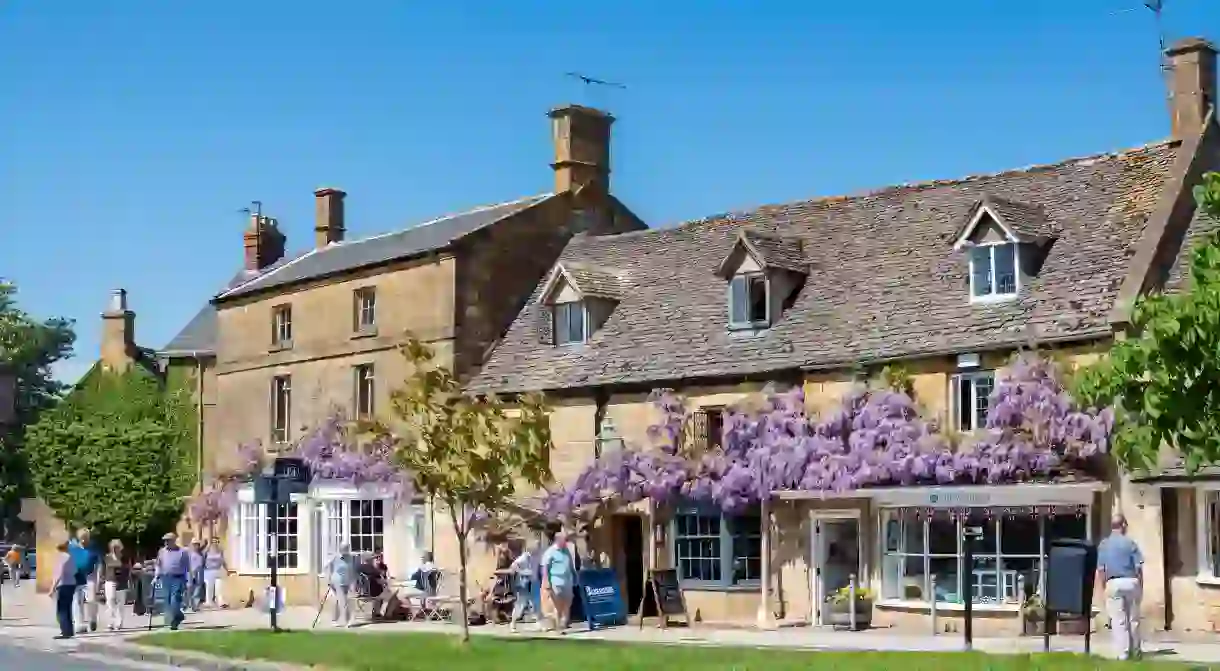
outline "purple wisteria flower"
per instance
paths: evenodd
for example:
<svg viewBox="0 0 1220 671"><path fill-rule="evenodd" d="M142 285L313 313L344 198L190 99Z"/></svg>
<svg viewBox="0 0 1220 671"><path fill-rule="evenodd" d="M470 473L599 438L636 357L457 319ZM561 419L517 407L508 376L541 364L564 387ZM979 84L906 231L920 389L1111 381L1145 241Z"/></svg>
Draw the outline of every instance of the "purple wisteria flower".
<svg viewBox="0 0 1220 671"><path fill-rule="evenodd" d="M570 518L581 509L609 501L632 503L649 497L663 503L679 498L714 503L728 512L752 505L772 491L842 492L866 487L932 484L1009 483L1048 478L1065 469L1095 471L1100 457L1108 452L1115 419L1111 409L1081 410L1064 388L1053 362L1025 353L1016 359L991 396L985 432L956 443L940 431L939 421L923 421L911 396L891 389L852 388L824 418L809 416L802 389L768 394L761 404L743 404L726 412L719 449L705 453L684 453L682 439L691 416L684 400L671 390L657 390L650 397L661 419L648 430L655 446L650 450L630 448L594 462L568 486L547 495L544 509L554 518Z"/></svg>

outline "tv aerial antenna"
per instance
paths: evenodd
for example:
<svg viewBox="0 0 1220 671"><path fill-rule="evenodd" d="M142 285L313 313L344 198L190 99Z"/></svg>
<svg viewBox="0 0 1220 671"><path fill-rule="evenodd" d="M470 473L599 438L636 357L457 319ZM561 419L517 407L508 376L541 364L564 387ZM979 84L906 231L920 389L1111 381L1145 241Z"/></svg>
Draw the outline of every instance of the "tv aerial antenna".
<svg viewBox="0 0 1220 671"><path fill-rule="evenodd" d="M602 98L606 97L603 92L607 92L613 89L626 90L626 85L624 84L590 76L577 72L567 72L566 76L577 80L583 85L582 88L590 98L594 98L594 105L598 107L607 107L607 101Z"/></svg>
<svg viewBox="0 0 1220 671"><path fill-rule="evenodd" d="M258 200L251 201L250 207L240 208L238 212L256 217L256 221L261 222L262 218L261 212L262 210L262 202Z"/></svg>

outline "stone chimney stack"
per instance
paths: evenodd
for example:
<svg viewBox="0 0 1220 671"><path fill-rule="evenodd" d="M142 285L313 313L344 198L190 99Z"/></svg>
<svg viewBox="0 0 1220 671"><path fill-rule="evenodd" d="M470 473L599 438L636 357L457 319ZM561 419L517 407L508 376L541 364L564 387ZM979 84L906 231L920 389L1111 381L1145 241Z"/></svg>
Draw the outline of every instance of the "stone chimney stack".
<svg viewBox="0 0 1220 671"><path fill-rule="evenodd" d="M609 194L611 126L615 119L608 113L592 108L576 105L568 105L551 110L548 115L552 120L555 160L552 166L555 172L555 193L561 193L576 190L584 186L596 183Z"/></svg>
<svg viewBox="0 0 1220 671"><path fill-rule="evenodd" d="M278 222L273 218L251 213L250 222L243 235L245 264L245 270L255 272L260 271L280 260L284 254L286 240L278 227Z"/></svg>
<svg viewBox="0 0 1220 671"><path fill-rule="evenodd" d="M101 343L101 361L104 368L116 372L123 372L132 364L136 355L135 332L135 313L128 309L126 289L117 289L112 292L106 311L102 314L103 324Z"/></svg>
<svg viewBox="0 0 1220 671"><path fill-rule="evenodd" d="M347 193L338 189L326 187L315 190L315 237L316 247L321 248L332 243L342 242L345 234L344 199Z"/></svg>
<svg viewBox="0 0 1220 671"><path fill-rule="evenodd" d="M1201 132L1208 112L1217 104L1217 84L1216 47L1203 38L1193 37L1180 40L1167 50L1172 137L1181 141Z"/></svg>

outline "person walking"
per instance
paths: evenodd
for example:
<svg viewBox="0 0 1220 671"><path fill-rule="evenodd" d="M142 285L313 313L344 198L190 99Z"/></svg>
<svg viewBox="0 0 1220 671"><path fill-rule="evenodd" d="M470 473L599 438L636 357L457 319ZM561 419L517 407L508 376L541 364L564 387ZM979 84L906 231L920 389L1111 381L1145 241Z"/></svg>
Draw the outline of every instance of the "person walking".
<svg viewBox="0 0 1220 671"><path fill-rule="evenodd" d="M554 542L541 557L542 591L549 594L554 613L554 625L561 635L566 633L574 592L575 565L571 550L568 545L566 532L560 531L554 535Z"/></svg>
<svg viewBox="0 0 1220 671"><path fill-rule="evenodd" d="M166 607L165 616L171 630L178 630L185 618L183 612L183 598L190 567L190 558L187 551L178 546L176 534L168 533L163 536L163 546L158 553L155 566L154 581L160 580L166 596Z"/></svg>
<svg viewBox="0 0 1220 671"><path fill-rule="evenodd" d="M53 565L52 581L50 595L55 604L56 616L60 632L56 639L71 639L74 635L73 616L74 604L76 596L76 587L77 567L75 561L69 552L69 543L63 542L56 546L57 553Z"/></svg>
<svg viewBox="0 0 1220 671"><path fill-rule="evenodd" d="M533 611L536 619L536 628L541 630L543 625L543 618L538 608L533 602L533 585L538 568L533 554L528 547L523 546L520 555L513 560L509 567L511 575L514 602L509 625L511 634L517 632L517 624L523 616L527 608Z"/></svg>
<svg viewBox="0 0 1220 671"><path fill-rule="evenodd" d="M107 621L107 629L114 632L121 631L124 618L123 611L126 604L126 597L129 584L130 571L122 555L123 551L123 544L117 538L109 543L109 551L102 561L103 589L105 601Z"/></svg>
<svg viewBox="0 0 1220 671"><path fill-rule="evenodd" d="M351 612L351 590L355 581L356 571L355 562L348 545L342 544L336 554L327 565L327 571L330 587L335 597L335 604L332 625L350 627L354 624Z"/></svg>
<svg viewBox="0 0 1220 671"><path fill-rule="evenodd" d="M204 598L204 560L200 541L196 539L191 541L190 546L186 551L189 559L189 570L186 582L184 605L185 609L197 613Z"/></svg>
<svg viewBox="0 0 1220 671"><path fill-rule="evenodd" d="M205 603L214 608L226 609L228 607L223 594L224 586L224 580L230 573L218 540L214 538L207 542L203 555L203 578L205 590Z"/></svg>
<svg viewBox="0 0 1220 671"><path fill-rule="evenodd" d="M19 588L21 584L21 575L24 568L24 548L19 545L13 545L5 555L4 560L8 573L12 580L14 588ZM1 586L4 580L0 580Z"/></svg>
<svg viewBox="0 0 1220 671"><path fill-rule="evenodd" d="M1141 655L1140 620L1144 560L1137 544L1127 536L1127 519L1118 513L1112 518L1110 535L1099 544L1097 554L1097 580L1105 596L1107 612L1110 620L1115 651L1122 660L1137 658Z"/></svg>
<svg viewBox="0 0 1220 671"><path fill-rule="evenodd" d="M77 627L77 633L84 633L97 630L98 603L97 602L100 572L100 556L92 542L91 533L88 528L82 528L77 531L75 539L69 543L68 550L74 561L77 569L75 577L76 593L73 604L74 617Z"/></svg>

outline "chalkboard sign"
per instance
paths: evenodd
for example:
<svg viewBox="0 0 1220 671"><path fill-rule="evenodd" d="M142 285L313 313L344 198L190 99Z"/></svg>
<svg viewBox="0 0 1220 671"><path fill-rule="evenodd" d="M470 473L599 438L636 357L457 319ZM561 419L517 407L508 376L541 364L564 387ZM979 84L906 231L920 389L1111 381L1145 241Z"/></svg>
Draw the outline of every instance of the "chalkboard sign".
<svg viewBox="0 0 1220 671"><path fill-rule="evenodd" d="M642 629L646 607L650 601L658 615L660 628L666 628L671 617L681 616L685 619L687 626L690 626L690 619L686 608L683 594L676 569L656 569L649 571L644 597L640 606L640 625Z"/></svg>

